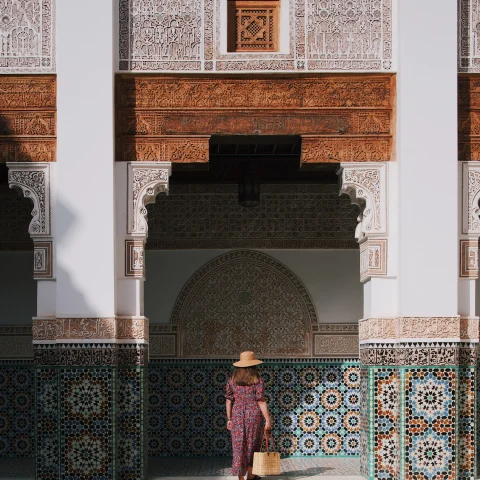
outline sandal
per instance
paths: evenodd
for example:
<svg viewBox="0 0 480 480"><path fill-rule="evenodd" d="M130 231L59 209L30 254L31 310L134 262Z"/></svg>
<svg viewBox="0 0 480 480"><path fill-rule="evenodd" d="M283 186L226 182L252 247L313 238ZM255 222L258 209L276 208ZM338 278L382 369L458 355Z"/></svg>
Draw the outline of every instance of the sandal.
<svg viewBox="0 0 480 480"><path fill-rule="evenodd" d="M263 477L261 477L257 475L256 475L251 478L249 479L247 476L247 480L259 480Z"/></svg>

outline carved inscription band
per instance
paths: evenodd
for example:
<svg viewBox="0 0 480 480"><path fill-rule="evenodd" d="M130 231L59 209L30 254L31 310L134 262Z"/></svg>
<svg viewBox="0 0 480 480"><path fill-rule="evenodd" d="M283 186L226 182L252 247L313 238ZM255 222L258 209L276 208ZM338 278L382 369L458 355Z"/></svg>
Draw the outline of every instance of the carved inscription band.
<svg viewBox="0 0 480 480"><path fill-rule="evenodd" d="M118 317L116 318L59 318L43 319L37 318L33 319L33 343L70 342L80 343L85 342L117 342L148 343L148 319L145 317Z"/></svg>
<svg viewBox="0 0 480 480"><path fill-rule="evenodd" d="M478 342L479 338L479 321L478 317L467 318L453 317L402 317L398 318L373 318L361 320L359 324L359 335L360 343L370 342L377 342L406 341L410 340L415 341L429 340L446 341L471 341Z"/></svg>
<svg viewBox="0 0 480 480"><path fill-rule="evenodd" d="M2 122L0 122L0 163L13 162L56 162L56 77L52 75L33 76L13 75L0 75L0 109L2 113Z"/></svg>
<svg viewBox="0 0 480 480"><path fill-rule="evenodd" d="M168 161L176 163L208 162L208 144L210 135L302 135L302 161L306 163L388 161L393 158L393 106L395 102L395 75L348 76L344 75L321 75L299 78L277 79L218 78L143 76L128 76L118 75L117 80L117 123L116 127L117 147L117 161Z"/></svg>

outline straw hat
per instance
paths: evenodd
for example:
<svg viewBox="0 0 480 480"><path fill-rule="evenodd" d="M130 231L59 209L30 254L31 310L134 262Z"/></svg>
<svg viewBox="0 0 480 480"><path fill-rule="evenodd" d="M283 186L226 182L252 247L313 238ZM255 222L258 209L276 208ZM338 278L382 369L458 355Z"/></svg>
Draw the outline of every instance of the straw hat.
<svg viewBox="0 0 480 480"><path fill-rule="evenodd" d="M256 359L254 352L248 351L240 353L240 361L237 362L233 364L236 367L248 367L258 365L264 363L260 360Z"/></svg>

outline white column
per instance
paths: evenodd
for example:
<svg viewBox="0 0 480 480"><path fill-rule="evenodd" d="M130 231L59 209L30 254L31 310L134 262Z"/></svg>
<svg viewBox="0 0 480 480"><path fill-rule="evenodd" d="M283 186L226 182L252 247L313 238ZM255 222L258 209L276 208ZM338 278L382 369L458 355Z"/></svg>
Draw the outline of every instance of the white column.
<svg viewBox="0 0 480 480"><path fill-rule="evenodd" d="M70 1L57 1L57 136L57 203L56 207L57 263L57 317L91 316L96 317L111 317L115 315L114 208L114 74L114 0L83 0L75 9Z"/></svg>
<svg viewBox="0 0 480 480"><path fill-rule="evenodd" d="M458 215L457 114L457 2L432 0L401 0L398 7L399 19L398 25L399 65L397 92L398 96L397 149L399 168L399 282L400 316L409 317L456 316L458 295Z"/></svg>

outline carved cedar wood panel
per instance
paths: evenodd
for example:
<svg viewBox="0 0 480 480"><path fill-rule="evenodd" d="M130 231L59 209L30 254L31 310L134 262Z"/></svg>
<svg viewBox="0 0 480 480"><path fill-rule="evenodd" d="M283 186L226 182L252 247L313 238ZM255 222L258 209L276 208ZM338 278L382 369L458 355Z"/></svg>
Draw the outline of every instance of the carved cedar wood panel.
<svg viewBox="0 0 480 480"><path fill-rule="evenodd" d="M1 75L0 80L0 163L13 162L54 162L56 158L56 77L52 75L45 76Z"/></svg>
<svg viewBox="0 0 480 480"><path fill-rule="evenodd" d="M458 106L459 152L459 160L464 161L470 160L475 161L480 161L480 75L476 74L464 74L459 76L458 85Z"/></svg>
<svg viewBox="0 0 480 480"><path fill-rule="evenodd" d="M182 163L208 162L208 144L210 135L302 135L302 162L309 163L334 162L391 161L394 127L395 75L337 75L333 74L298 78L227 78L143 76L117 76L117 161L168 161Z"/></svg>
<svg viewBox="0 0 480 480"><path fill-rule="evenodd" d="M172 323L180 326L180 355L190 357L218 356L231 357L233 352L253 350L262 356L282 356L286 355L307 356L311 355L312 326L317 323L316 311L310 295L298 277L282 264L268 255L254 251L240 250L221 255L208 263L194 274L184 287L177 300L172 315Z"/></svg>

